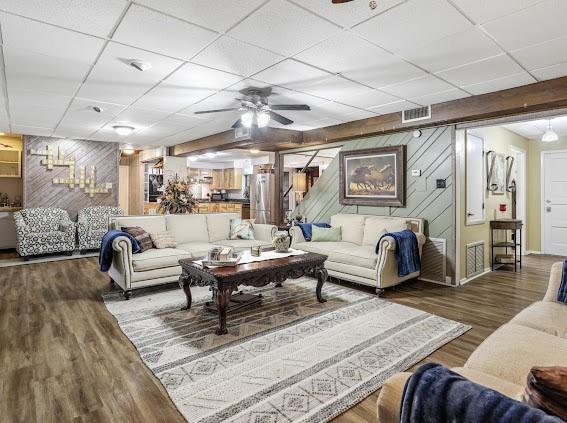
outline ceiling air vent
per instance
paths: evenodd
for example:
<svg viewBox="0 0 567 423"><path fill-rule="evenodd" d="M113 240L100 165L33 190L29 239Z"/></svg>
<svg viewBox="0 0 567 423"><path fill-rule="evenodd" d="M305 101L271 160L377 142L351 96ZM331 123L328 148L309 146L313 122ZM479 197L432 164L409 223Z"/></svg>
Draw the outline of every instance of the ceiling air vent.
<svg viewBox="0 0 567 423"><path fill-rule="evenodd" d="M402 111L402 123L409 123L417 121L426 120L431 118L431 106L426 106Z"/></svg>
<svg viewBox="0 0 567 423"><path fill-rule="evenodd" d="M235 128L235 139L238 140L246 140L251 138L251 128L248 128L244 126L240 126L240 127Z"/></svg>

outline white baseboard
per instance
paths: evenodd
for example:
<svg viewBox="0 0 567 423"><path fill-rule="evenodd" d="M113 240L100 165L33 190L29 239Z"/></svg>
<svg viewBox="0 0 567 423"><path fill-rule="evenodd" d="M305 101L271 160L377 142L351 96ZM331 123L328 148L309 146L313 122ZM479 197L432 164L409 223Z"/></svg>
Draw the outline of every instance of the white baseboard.
<svg viewBox="0 0 567 423"><path fill-rule="evenodd" d="M528 250L525 253L525 255L527 255L533 254L540 255L544 253L541 251L532 250Z"/></svg>
<svg viewBox="0 0 567 423"><path fill-rule="evenodd" d="M488 273L491 272L491 268L490 267L486 267L483 272L480 273L469 278L464 278L459 281L459 285L463 285L471 281Z"/></svg>

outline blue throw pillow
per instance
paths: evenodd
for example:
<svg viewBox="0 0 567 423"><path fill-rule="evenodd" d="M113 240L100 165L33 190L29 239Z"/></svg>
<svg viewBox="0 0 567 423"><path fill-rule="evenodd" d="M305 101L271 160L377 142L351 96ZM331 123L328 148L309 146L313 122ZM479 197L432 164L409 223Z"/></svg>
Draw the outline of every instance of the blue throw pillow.
<svg viewBox="0 0 567 423"><path fill-rule="evenodd" d="M312 237L312 226L314 225L318 227L324 228L328 228L332 227L329 224L325 223L311 222L313 223L302 223L298 224L303 234L304 238L308 241L310 241Z"/></svg>

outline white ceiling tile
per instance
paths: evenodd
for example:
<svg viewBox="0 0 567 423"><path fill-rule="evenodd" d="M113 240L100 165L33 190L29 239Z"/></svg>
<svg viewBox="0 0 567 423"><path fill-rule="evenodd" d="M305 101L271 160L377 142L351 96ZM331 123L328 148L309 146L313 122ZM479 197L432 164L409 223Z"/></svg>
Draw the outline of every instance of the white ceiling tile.
<svg viewBox="0 0 567 423"><path fill-rule="evenodd" d="M462 31L473 26L470 22L465 18L452 6L444 0L411 0L405 3L354 27L354 31L366 38L393 52L415 46L430 44L434 41Z"/></svg>
<svg viewBox="0 0 567 423"><path fill-rule="evenodd" d="M11 129L12 133L17 134L22 134L38 136L51 136L53 128L47 127L39 127L27 125L22 125L12 124Z"/></svg>
<svg viewBox="0 0 567 423"><path fill-rule="evenodd" d="M539 43L566 35L567 35L567 25L565 25L565 16L567 16L567 2L563 0L547 0L508 16L486 23L484 27L499 43L509 50L515 50L533 44Z"/></svg>
<svg viewBox="0 0 567 423"><path fill-rule="evenodd" d="M93 64L104 45L104 40L57 27L1 12L0 17L2 25L2 40L4 45L15 50L25 50L43 55L78 63Z"/></svg>
<svg viewBox="0 0 567 423"><path fill-rule="evenodd" d="M60 26L73 29L85 33L92 34L103 37L108 36L120 16L128 3L124 0L76 0L72 1L64 0L32 0L28 1L18 0L0 0L0 9L28 17Z"/></svg>
<svg viewBox="0 0 567 423"><path fill-rule="evenodd" d="M305 62L334 73L363 70L375 66L380 66L383 60L391 55L389 53L369 42L348 31L344 31L314 46L295 56L296 58Z"/></svg>
<svg viewBox="0 0 567 423"><path fill-rule="evenodd" d="M230 108L237 108L241 106L235 98L235 93L227 91L222 91L182 110L179 114L183 115L194 116L195 111L212 110ZM208 120L213 119L220 114L214 113L212 114L207 114L199 115L199 117Z"/></svg>
<svg viewBox="0 0 567 423"><path fill-rule="evenodd" d="M162 83L134 103L136 106L168 112L175 112L185 108L215 93L217 91L196 88L192 87L186 87Z"/></svg>
<svg viewBox="0 0 567 423"><path fill-rule="evenodd" d="M99 129L93 125L76 126L68 125L59 125L55 130L51 136L63 138L75 138L88 139L90 135Z"/></svg>
<svg viewBox="0 0 567 423"><path fill-rule="evenodd" d="M407 99L411 100L428 95L450 90L454 87L438 78L432 75L418 78L398 84L385 87L382 90L399 98Z"/></svg>
<svg viewBox="0 0 567 423"><path fill-rule="evenodd" d="M555 65L548 67L542 68L531 71L534 76L540 80L545 80L552 79L560 77L567 76L567 63L563 63Z"/></svg>
<svg viewBox="0 0 567 423"><path fill-rule="evenodd" d="M414 98L412 100L420 105L428 105L441 103L458 99L468 97L471 95L462 90L457 88L452 89L432 94Z"/></svg>
<svg viewBox="0 0 567 423"><path fill-rule="evenodd" d="M154 110L150 110L132 106L119 113L110 124L110 126L117 125L125 125L132 126L138 130L146 128L167 117L170 113Z"/></svg>
<svg viewBox="0 0 567 423"><path fill-rule="evenodd" d="M55 128L57 124L63 115L65 108L64 106L56 107L49 107L30 104L14 104L10 103L10 112L11 122L13 125L32 126L46 128Z"/></svg>
<svg viewBox="0 0 567 423"><path fill-rule="evenodd" d="M332 74L292 59L287 59L253 76L256 79L270 84L284 86L292 86L296 84L313 84L329 77Z"/></svg>
<svg viewBox="0 0 567 423"><path fill-rule="evenodd" d="M212 31L148 9L143 7L132 5L114 35L113 40L158 53L189 60L216 38L218 34Z"/></svg>
<svg viewBox="0 0 567 423"><path fill-rule="evenodd" d="M391 55L381 58L380 63L377 65L353 71L347 71L342 74L348 78L373 87L378 88L426 75L426 73L415 66L395 56Z"/></svg>
<svg viewBox="0 0 567 423"><path fill-rule="evenodd" d="M130 104L152 87L167 76L183 62L134 48L114 43L109 43L87 80L79 92L79 97L117 104ZM152 64L151 69L141 72L128 65L129 61L134 59L146 61Z"/></svg>
<svg viewBox="0 0 567 423"><path fill-rule="evenodd" d="M496 91L512 88L537 82L530 75L525 72L521 72L513 75L509 75L502 78L486 81L476 84L463 86L462 88L475 95L483 94Z"/></svg>
<svg viewBox="0 0 567 423"><path fill-rule="evenodd" d="M6 74L9 90L28 90L69 96L73 95L89 71L90 65L84 63L64 60L40 54L12 48L8 46L4 46L4 55L6 67Z"/></svg>
<svg viewBox="0 0 567 423"><path fill-rule="evenodd" d="M249 76L283 59L281 56L258 47L224 36L217 40L194 58L192 62L238 75Z"/></svg>
<svg viewBox="0 0 567 423"><path fill-rule="evenodd" d="M69 107L61 124L68 126L78 126L85 125L85 126L98 128L111 120L121 112L126 106L108 103L99 102L75 98ZM100 113L93 110L94 105L102 109Z"/></svg>
<svg viewBox="0 0 567 423"><path fill-rule="evenodd" d="M165 80L165 83L179 86L183 86L195 88L200 88L210 90L220 90L230 86L242 80L243 77L214 69L209 68L191 63L187 63Z"/></svg>
<svg viewBox="0 0 567 423"><path fill-rule="evenodd" d="M374 89L369 89L368 91L361 94L358 94L351 97L346 97L341 101L349 105L361 108L368 108L399 101L400 99L387 93Z"/></svg>
<svg viewBox="0 0 567 423"><path fill-rule="evenodd" d="M484 59L496 55L501 54L502 50L488 37L480 30L480 29L472 27L466 30L435 41L425 46L414 47L406 49L401 52L402 56L411 62L431 72L435 72Z"/></svg>
<svg viewBox="0 0 567 423"><path fill-rule="evenodd" d="M419 106L420 105L407 101L403 100L401 101L395 102L370 108L369 110L375 112L379 114L387 114L391 113L400 112L403 110L411 109Z"/></svg>
<svg viewBox="0 0 567 423"><path fill-rule="evenodd" d="M476 23L484 23L491 20L508 15L533 5L542 1L542 0L466 0L452 0L455 5L472 20Z"/></svg>
<svg viewBox="0 0 567 423"><path fill-rule="evenodd" d="M521 63L526 69L530 70L542 68L565 62L567 62L567 37L561 37L543 43L529 46L512 52L513 57Z"/></svg>
<svg viewBox="0 0 567 423"><path fill-rule="evenodd" d="M530 122L521 122L519 123L515 123L503 125L503 127L517 134L526 138L537 138L542 136L544 131L542 131L538 127L534 125Z"/></svg>
<svg viewBox="0 0 567 423"><path fill-rule="evenodd" d="M164 0L138 0L139 3L187 21L209 28L219 31L226 31L249 14L256 8L266 0Z"/></svg>
<svg viewBox="0 0 567 423"><path fill-rule="evenodd" d="M372 90L367 87L351 81L338 75L334 75L317 81L300 82L286 85L286 88L288 88L330 100L342 102L344 99L370 92Z"/></svg>
<svg viewBox="0 0 567 423"><path fill-rule="evenodd" d="M504 77L510 75L516 74L522 71L521 67L505 54L494 57L444 71L437 73L444 79L458 86L462 86L469 85Z"/></svg>
<svg viewBox="0 0 567 423"><path fill-rule="evenodd" d="M282 55L293 55L306 48L327 38L340 30L338 27L319 17L299 7L284 0L271 0L270 2L248 17L229 32L231 36L250 43L261 46Z"/></svg>
<svg viewBox="0 0 567 423"><path fill-rule="evenodd" d="M350 27L374 16L403 2L405 0L384 0L378 1L376 9L371 9L366 1L357 1L339 4L332 4L327 0L311 0L307 1L293 0L292 1L313 12L330 20L335 23L344 27Z"/></svg>

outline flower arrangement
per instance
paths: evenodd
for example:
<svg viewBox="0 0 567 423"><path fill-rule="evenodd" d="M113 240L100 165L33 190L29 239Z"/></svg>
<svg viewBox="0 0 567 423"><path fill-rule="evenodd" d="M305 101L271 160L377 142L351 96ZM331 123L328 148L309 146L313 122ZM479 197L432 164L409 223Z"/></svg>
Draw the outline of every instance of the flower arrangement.
<svg viewBox="0 0 567 423"><path fill-rule="evenodd" d="M159 211L163 212L166 214L191 213L198 203L194 198L187 182L183 180L176 174L174 178L167 181L164 187L163 193L159 198Z"/></svg>

